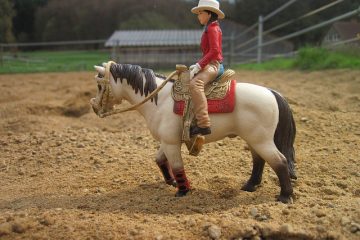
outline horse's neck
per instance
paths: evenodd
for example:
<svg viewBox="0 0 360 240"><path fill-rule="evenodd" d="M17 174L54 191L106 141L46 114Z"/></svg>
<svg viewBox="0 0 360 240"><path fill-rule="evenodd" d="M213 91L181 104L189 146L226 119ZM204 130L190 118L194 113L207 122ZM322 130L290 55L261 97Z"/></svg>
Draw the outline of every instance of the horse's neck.
<svg viewBox="0 0 360 240"><path fill-rule="evenodd" d="M145 119L152 119L154 114L158 113L158 109L168 102L168 98L171 97L170 90L171 92L171 85L169 82L158 94L157 104L155 104L155 100L152 101L150 100L138 107L137 110L140 114L144 116ZM139 103L144 100L145 96L145 94L141 96L140 92L136 93L135 92L133 88L124 81L122 82L123 94L124 99L128 101L131 105L134 105ZM157 77L156 78L156 83L158 87L163 83L163 80ZM144 84L145 87L145 81L143 84Z"/></svg>

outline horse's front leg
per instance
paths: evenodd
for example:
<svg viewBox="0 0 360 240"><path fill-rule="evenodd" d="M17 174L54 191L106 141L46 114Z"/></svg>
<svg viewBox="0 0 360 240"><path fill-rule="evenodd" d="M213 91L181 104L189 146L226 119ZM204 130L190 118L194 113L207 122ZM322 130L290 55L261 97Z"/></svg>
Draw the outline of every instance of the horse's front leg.
<svg viewBox="0 0 360 240"><path fill-rule="evenodd" d="M179 197L181 197L186 195L190 190L190 183L187 178L185 172L183 162L181 155L181 144L174 144L176 145L168 144L162 144L162 148L165 154L165 155L169 162L172 169L172 171L176 181L178 189L176 195L174 196Z"/></svg>
<svg viewBox="0 0 360 240"><path fill-rule="evenodd" d="M177 185L173 174L172 169L162 149L160 148L157 154L156 158L156 162L161 171L162 174L166 183L167 184L176 187Z"/></svg>

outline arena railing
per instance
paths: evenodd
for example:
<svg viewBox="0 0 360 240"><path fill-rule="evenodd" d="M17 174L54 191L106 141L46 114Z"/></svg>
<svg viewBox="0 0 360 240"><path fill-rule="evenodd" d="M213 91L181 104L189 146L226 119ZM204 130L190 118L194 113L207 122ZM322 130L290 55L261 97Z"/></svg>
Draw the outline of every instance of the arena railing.
<svg viewBox="0 0 360 240"><path fill-rule="evenodd" d="M260 63L264 60L262 56L262 51L263 47L283 41L309 32L314 30L328 25L340 20L345 19L360 13L360 5L359 8L318 24L287 35L285 36L270 40L264 43L263 41L263 37L273 32L298 21L314 15L335 6L345 0L338 0L322 6L299 17L285 22L265 31L263 30L265 22L292 4L297 1L290 1L285 4L276 10L264 17L259 16L259 21L251 27L246 30L242 34L238 35L238 37L255 29L254 25L258 27L258 32L256 36L239 45L235 46L235 51L242 49L246 46L253 42L258 41L256 45L248 48L244 50L239 53L234 54L233 58L236 58L238 56L242 56L247 53L251 51L257 50L257 62ZM347 43L345 40L343 44ZM244 61L248 63L248 60ZM336 44L339 45L340 43Z"/></svg>

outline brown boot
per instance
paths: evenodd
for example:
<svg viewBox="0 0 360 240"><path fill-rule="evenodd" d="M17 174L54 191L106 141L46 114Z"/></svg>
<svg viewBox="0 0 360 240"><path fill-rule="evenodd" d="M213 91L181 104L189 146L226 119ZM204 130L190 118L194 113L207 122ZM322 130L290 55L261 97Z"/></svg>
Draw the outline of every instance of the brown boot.
<svg viewBox="0 0 360 240"><path fill-rule="evenodd" d="M206 135L211 134L211 130L210 127L200 128L202 127L195 126L191 126L190 129L190 135L191 137L199 134L204 135Z"/></svg>

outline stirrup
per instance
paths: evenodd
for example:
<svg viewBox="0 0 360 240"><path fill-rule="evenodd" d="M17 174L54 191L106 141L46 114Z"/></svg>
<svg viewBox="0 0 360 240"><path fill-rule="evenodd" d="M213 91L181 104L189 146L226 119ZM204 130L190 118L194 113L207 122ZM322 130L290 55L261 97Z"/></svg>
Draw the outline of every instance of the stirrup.
<svg viewBox="0 0 360 240"><path fill-rule="evenodd" d="M193 137L192 137L190 141L186 143L189 150L189 154L193 156L198 156L200 152L202 149L202 147L205 142L205 137L201 135L197 135Z"/></svg>

